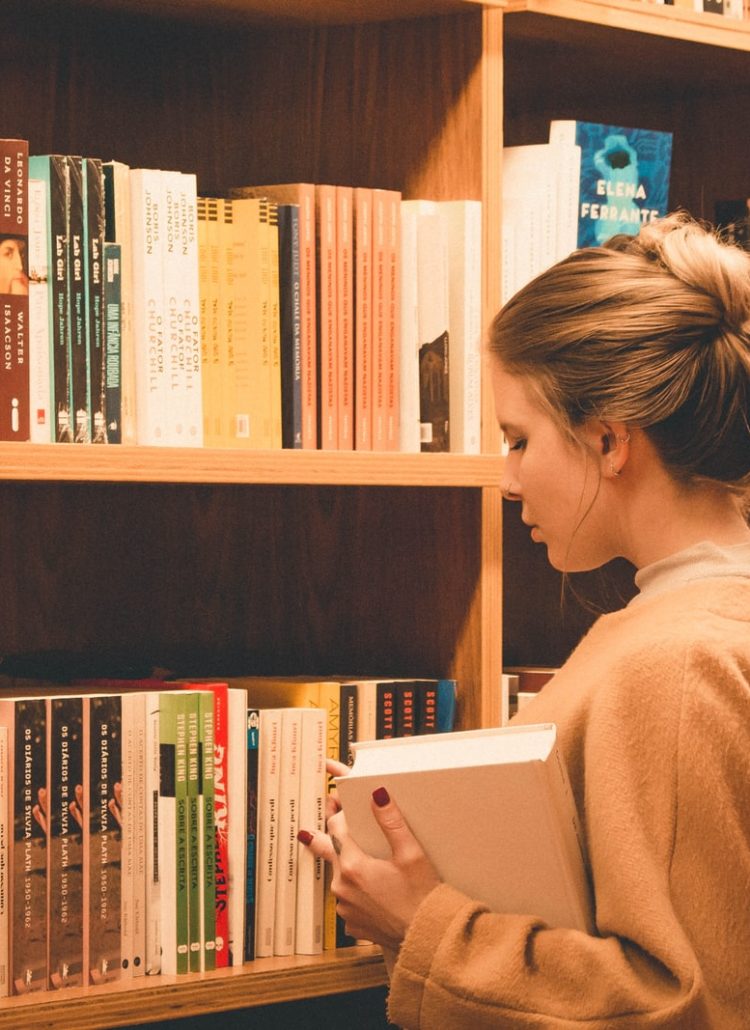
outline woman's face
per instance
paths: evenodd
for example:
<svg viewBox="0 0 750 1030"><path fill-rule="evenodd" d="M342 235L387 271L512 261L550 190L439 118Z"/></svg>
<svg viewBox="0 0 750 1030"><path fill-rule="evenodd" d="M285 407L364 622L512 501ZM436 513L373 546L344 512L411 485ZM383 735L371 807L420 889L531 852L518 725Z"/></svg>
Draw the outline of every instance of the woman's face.
<svg viewBox="0 0 750 1030"><path fill-rule="evenodd" d="M493 389L497 418L508 445L504 481L512 499L521 502L521 518L531 529L532 540L547 545L549 562L558 570L572 572L597 568L617 555L612 530L612 520L607 517L605 494L595 451L584 445L585 431L580 444L566 436L538 401L525 378L508 374L498 360L493 360Z"/></svg>
<svg viewBox="0 0 750 1030"><path fill-rule="evenodd" d="M22 244L18 240L11 238L0 239L0 294L26 294L28 290L28 281L24 271Z"/></svg>

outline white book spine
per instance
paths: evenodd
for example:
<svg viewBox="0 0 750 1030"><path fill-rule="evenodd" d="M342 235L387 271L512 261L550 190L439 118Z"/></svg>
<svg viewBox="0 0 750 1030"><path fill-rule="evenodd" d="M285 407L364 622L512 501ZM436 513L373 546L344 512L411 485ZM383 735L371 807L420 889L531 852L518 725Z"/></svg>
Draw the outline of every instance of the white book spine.
<svg viewBox="0 0 750 1030"><path fill-rule="evenodd" d="M326 757L326 727L327 714L325 710L311 708L302 711L302 726L300 760L299 816L298 827L313 832L323 832L325 827L325 804L327 788L325 761ZM325 874L324 862L301 845L297 845L298 854L296 901L295 950L296 954L319 954L323 949L324 892Z"/></svg>
<svg viewBox="0 0 750 1030"><path fill-rule="evenodd" d="M400 451L417 454L420 450L419 383L419 329L417 268L418 264L418 210L415 201L401 201L401 273L400 362Z"/></svg>
<svg viewBox="0 0 750 1030"><path fill-rule="evenodd" d="M290 955L294 953L295 937L297 861L299 848L297 839L299 800L300 770L299 766L301 733L301 711L296 708L285 708L282 713L279 807L279 847L276 874L276 893L274 935L274 955Z"/></svg>
<svg viewBox="0 0 750 1030"><path fill-rule="evenodd" d="M158 974L161 970L161 870L160 853L161 841L159 835L159 788L160 766L159 723L159 694L150 694L147 701L145 747L145 793L146 797L145 826L146 849L145 860L146 895L146 950L145 973Z"/></svg>
<svg viewBox="0 0 750 1030"><path fill-rule="evenodd" d="M449 322L451 374L449 402L450 408L450 450L455 453L478 454L481 448L481 295L482 273L482 209L480 201L441 201L439 209L444 225L448 256L449 298Z"/></svg>
<svg viewBox="0 0 750 1030"><path fill-rule="evenodd" d="M278 848L279 782L281 745L281 709L262 709L260 713L258 794L258 826L257 847L255 957L268 957L273 955L275 911L275 889Z"/></svg>
<svg viewBox="0 0 750 1030"><path fill-rule="evenodd" d="M247 835L247 745L246 741L247 711L247 693L244 688L230 688L228 692L228 737L229 763L227 788L229 820L228 826L229 880L228 888L230 965L235 966L243 964L246 890L245 878Z"/></svg>
<svg viewBox="0 0 750 1030"><path fill-rule="evenodd" d="M165 344L163 288L163 258L164 202L161 173L154 169L132 169L130 176L132 254L132 305L135 369L137 443L148 445L167 445L171 442L168 430L170 420L167 358Z"/></svg>
<svg viewBox="0 0 750 1030"><path fill-rule="evenodd" d="M133 842L133 976L140 976L145 974L146 936L146 858L148 842L145 831L147 798L146 789L147 732L147 693L137 693L132 696L134 739L133 782L131 805L134 827Z"/></svg>
<svg viewBox="0 0 750 1030"><path fill-rule="evenodd" d="M28 234L29 289L29 368L30 390L30 440L34 443L48 443L52 440L50 380L51 352L50 348L49 285L48 281L49 271L49 227L47 209L47 188L43 181L30 178L28 186L29 211Z"/></svg>

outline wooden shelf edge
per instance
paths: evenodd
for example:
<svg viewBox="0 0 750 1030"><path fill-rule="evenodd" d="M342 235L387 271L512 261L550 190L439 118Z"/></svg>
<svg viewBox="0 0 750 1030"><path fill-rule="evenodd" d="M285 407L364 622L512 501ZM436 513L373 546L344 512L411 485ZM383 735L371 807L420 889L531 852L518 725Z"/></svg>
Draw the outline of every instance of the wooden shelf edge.
<svg viewBox="0 0 750 1030"><path fill-rule="evenodd" d="M472 487L495 486L500 482L502 459L492 455L417 454L309 451L263 451L251 452L235 450L140 447L79 446L63 444L0 443L0 480L37 481L80 481L164 483L330 485Z"/></svg>
<svg viewBox="0 0 750 1030"><path fill-rule="evenodd" d="M47 992L1 1000L0 1005L0 1030L17 1030L20 1021L28 1019L36 1030L99 1030L161 1020L174 1019L210 1012L228 1011L383 986L387 978L380 949L373 946L357 946L321 956L263 959L244 966L200 975L143 977L123 983L89 988L73 988L57 993Z"/></svg>
<svg viewBox="0 0 750 1030"><path fill-rule="evenodd" d="M737 20L710 13L693 12L685 8L635 0L486 0L488 6L498 6L509 14L525 12L580 21L596 26L634 31L729 49L750 51L750 20Z"/></svg>

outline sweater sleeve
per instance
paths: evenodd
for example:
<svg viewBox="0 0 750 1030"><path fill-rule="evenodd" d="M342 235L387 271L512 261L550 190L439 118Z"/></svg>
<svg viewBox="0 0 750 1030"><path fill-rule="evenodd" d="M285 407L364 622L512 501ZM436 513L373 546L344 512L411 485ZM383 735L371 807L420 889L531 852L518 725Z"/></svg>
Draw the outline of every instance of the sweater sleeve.
<svg viewBox="0 0 750 1030"><path fill-rule="evenodd" d="M446 884L438 886L421 905L402 946L392 979L389 1000L389 1020L406 1029L450 1030L543 1027L547 1030L587 1026L588 1030L642 1026L679 1030L707 1027L697 982L689 979L682 981L628 940L592 937L577 931L549 928L531 917L494 914Z"/></svg>

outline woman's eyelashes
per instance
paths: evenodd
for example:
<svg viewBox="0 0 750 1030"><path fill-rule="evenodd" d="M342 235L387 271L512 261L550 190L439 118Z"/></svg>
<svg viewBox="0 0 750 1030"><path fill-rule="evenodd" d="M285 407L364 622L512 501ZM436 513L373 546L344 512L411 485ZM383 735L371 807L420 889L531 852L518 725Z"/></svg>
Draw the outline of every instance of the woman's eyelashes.
<svg viewBox="0 0 750 1030"><path fill-rule="evenodd" d="M506 439L506 444L509 451L522 451L526 445L526 438Z"/></svg>

